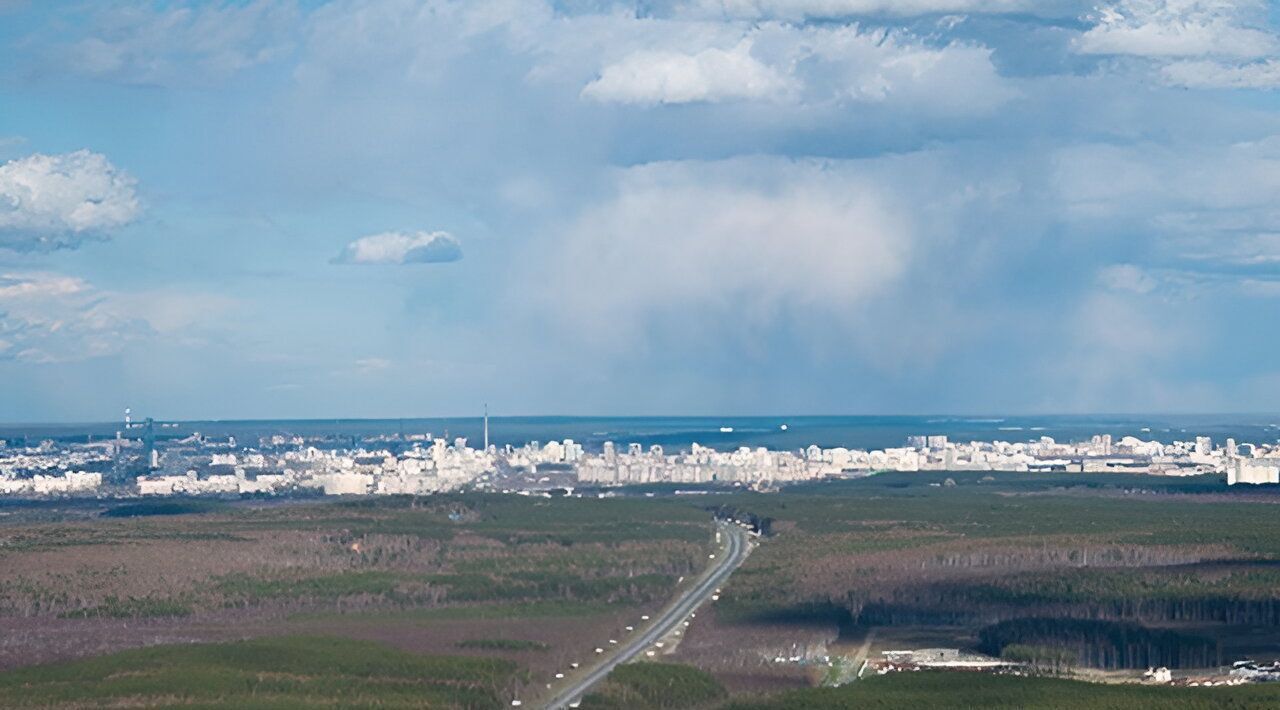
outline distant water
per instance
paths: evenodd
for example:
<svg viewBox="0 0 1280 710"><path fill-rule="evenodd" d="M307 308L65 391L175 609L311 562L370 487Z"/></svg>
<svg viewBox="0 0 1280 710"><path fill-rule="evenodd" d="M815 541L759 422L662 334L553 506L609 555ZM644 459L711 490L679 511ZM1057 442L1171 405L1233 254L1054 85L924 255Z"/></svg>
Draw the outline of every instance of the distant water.
<svg viewBox="0 0 1280 710"><path fill-rule="evenodd" d="M944 416L656 417L491 417L490 443L521 445L527 442L572 439L595 451L607 440L621 445L634 442L646 447L657 444L669 449L687 449L693 442L723 450L744 446L795 450L813 444L823 447L878 448L901 446L909 435L945 435L957 441L1029 441L1046 435L1060 441L1082 441L1095 434L1129 435L1168 442L1207 434L1219 444L1230 436L1240 442L1273 443L1280 439L1280 415L1076 415L1068 416L955 417ZM476 447L482 440L482 418L231 421L192 421L155 429L158 438L185 437L196 431L214 437L235 436L243 444L254 444L259 436L274 434L356 437L403 433L467 438ZM0 439L36 441L48 438L63 441L81 441L114 436L121 422L74 424L0 424Z"/></svg>

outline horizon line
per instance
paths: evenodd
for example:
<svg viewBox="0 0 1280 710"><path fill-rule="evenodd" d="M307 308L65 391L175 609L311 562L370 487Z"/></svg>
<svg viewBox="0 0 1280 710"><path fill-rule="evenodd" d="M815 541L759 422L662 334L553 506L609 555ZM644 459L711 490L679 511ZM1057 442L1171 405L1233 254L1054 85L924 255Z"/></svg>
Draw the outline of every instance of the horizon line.
<svg viewBox="0 0 1280 710"><path fill-rule="evenodd" d="M881 413L785 414L529 414L487 415L492 420L539 419L714 419L787 419L794 420L836 418L920 418L935 417L967 420L971 423L981 423L985 420L1038 417L1245 417L1280 416L1280 411L1253 411L1224 412L1205 411L1163 412L1101 412L974 413ZM429 415L374 417L265 417L192 419L151 417L156 423L255 423L288 422L316 423L421 421L426 420L484 420L485 413L460 415ZM0 427L103 425L123 423L122 418L94 420L11 421L0 421ZM146 416L132 422L135 427L146 421Z"/></svg>

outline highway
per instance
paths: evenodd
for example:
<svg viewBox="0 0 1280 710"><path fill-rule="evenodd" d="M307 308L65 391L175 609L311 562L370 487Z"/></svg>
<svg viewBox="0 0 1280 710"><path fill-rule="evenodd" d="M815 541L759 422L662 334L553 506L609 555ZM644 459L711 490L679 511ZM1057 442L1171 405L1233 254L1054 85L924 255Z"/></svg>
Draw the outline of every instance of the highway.
<svg viewBox="0 0 1280 710"><path fill-rule="evenodd" d="M750 548L746 531L734 524L716 523L725 542L716 553L715 564L708 568L688 590L674 600L651 621L614 647L601 643L599 647L605 648L605 656L594 664L579 671L580 677L571 676L565 681L570 684L557 692L544 706L550 710L561 710L578 700L593 686L604 679L617 665L627 662L645 651L680 626L682 622L716 591L747 556Z"/></svg>

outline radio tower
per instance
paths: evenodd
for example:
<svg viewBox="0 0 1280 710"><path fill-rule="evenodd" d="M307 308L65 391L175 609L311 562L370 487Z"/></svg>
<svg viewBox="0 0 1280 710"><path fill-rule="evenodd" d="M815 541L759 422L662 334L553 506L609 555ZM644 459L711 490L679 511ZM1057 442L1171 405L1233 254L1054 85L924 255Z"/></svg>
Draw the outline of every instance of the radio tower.
<svg viewBox="0 0 1280 710"><path fill-rule="evenodd" d="M487 451L489 447L489 424L487 406L487 402L484 406L484 416L483 435L484 451Z"/></svg>

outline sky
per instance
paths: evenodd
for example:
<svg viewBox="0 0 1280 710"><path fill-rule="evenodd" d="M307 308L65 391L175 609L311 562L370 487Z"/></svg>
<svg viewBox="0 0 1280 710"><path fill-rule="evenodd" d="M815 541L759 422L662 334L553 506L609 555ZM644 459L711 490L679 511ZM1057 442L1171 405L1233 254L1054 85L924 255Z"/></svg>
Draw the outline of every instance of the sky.
<svg viewBox="0 0 1280 710"><path fill-rule="evenodd" d="M159 419L393 417L493 414L693 414L1219 412L1280 412L1280 6L1261 0L561 0L351 0L129 1L0 0L0 421L118 420L124 408Z"/></svg>

